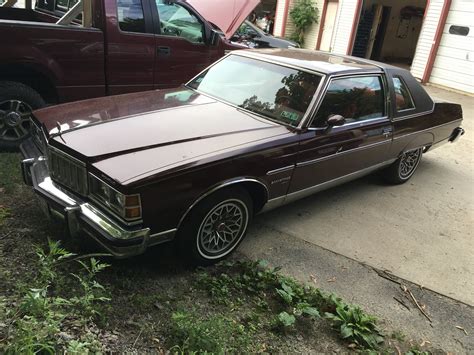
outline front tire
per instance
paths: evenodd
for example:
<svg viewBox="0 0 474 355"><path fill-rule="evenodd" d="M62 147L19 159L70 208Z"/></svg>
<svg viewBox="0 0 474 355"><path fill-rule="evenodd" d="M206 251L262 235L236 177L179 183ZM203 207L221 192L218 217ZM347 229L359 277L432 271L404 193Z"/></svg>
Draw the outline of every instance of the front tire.
<svg viewBox="0 0 474 355"><path fill-rule="evenodd" d="M234 187L218 191L202 201L190 211L178 233L177 241L180 252L189 260L191 264L200 265L211 265L224 259L233 252L244 238L253 215L253 203L248 193L243 189L238 187Z"/></svg>
<svg viewBox="0 0 474 355"><path fill-rule="evenodd" d="M408 181L412 177L416 170L421 160L423 148L419 148L417 149L408 151L403 153L393 164L383 171L384 178L389 182L393 184L402 184Z"/></svg>
<svg viewBox="0 0 474 355"><path fill-rule="evenodd" d="M31 111L45 106L45 103L40 94L28 86L18 82L2 81L0 84L0 150L16 150L19 146L30 134L30 120Z"/></svg>

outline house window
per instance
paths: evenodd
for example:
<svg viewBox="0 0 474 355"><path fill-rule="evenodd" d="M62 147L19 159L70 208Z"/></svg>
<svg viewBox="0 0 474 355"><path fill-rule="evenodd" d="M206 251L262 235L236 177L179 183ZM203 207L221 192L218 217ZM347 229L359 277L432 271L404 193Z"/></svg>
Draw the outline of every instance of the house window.
<svg viewBox="0 0 474 355"><path fill-rule="evenodd" d="M470 30L469 27L465 26L450 25L449 32L451 34L463 36L467 36L468 35Z"/></svg>

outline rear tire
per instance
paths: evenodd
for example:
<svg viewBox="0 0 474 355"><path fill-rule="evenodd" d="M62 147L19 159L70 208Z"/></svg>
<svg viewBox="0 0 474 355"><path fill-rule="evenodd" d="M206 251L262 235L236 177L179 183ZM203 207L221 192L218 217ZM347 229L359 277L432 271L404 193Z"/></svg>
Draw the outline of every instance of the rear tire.
<svg viewBox="0 0 474 355"><path fill-rule="evenodd" d="M423 148L417 148L419 149L412 150L405 152L391 165L383 171L383 175L384 179L390 183L395 184L402 184L408 181L412 177L416 170L422 158Z"/></svg>
<svg viewBox="0 0 474 355"><path fill-rule="evenodd" d="M30 118L32 110L38 109L45 106L45 102L39 93L30 87L21 83L8 81L0 81L0 150L5 150L9 151L18 149L19 145L30 135Z"/></svg>
<svg viewBox="0 0 474 355"><path fill-rule="evenodd" d="M177 239L177 245L181 254L193 265L212 265L224 259L233 252L244 238L253 215L253 202L246 190L238 187L234 187L217 191L197 204L189 213L178 232Z"/></svg>

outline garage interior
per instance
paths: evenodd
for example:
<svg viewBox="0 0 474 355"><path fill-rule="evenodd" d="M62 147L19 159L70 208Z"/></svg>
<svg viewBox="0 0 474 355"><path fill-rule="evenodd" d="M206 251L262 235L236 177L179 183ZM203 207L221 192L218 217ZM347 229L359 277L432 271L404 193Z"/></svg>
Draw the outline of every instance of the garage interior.
<svg viewBox="0 0 474 355"><path fill-rule="evenodd" d="M422 26L427 0L413 0L405 1L383 0L365 0L362 7L359 23L352 53L355 56L389 63L409 69L413 60Z"/></svg>

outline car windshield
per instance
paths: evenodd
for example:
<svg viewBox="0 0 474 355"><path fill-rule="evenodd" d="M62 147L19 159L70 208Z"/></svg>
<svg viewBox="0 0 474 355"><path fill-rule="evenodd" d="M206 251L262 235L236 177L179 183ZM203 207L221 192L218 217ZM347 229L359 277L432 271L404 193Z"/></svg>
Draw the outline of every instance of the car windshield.
<svg viewBox="0 0 474 355"><path fill-rule="evenodd" d="M263 116L280 123L293 126L297 126L304 116L321 81L322 76L295 69L237 55L230 55L222 60L199 75L186 85L190 88Z"/></svg>

